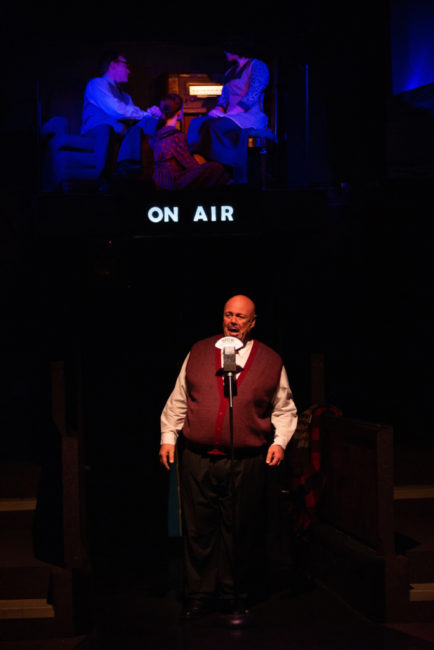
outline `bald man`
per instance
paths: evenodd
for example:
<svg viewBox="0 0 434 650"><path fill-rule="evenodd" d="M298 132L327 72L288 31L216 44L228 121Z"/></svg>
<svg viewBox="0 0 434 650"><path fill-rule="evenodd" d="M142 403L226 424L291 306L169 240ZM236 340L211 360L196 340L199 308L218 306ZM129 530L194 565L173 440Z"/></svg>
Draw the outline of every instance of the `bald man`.
<svg viewBox="0 0 434 650"><path fill-rule="evenodd" d="M161 414L161 432L160 461L168 470L174 462L176 445L178 441L181 503L183 525L186 603L184 610L185 619L197 617L216 609L230 614L234 607L234 593L230 437L228 398L224 396L221 351L215 345L221 336L214 336L195 343L185 360L173 390ZM286 372L280 356L269 347L252 338L252 331L256 323L255 304L245 295L236 295L226 302L223 313L223 335L238 338L242 344L236 355L236 394L233 401L234 439L234 467L236 507L238 593L245 609L261 578L264 559L265 467L277 467L283 460L286 447L296 428L297 414Z"/></svg>

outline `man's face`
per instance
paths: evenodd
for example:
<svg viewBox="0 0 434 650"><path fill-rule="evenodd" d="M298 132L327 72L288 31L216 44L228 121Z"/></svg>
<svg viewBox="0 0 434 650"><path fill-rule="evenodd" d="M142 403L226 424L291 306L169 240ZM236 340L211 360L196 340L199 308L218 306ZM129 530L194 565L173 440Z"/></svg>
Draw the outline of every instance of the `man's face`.
<svg viewBox="0 0 434 650"><path fill-rule="evenodd" d="M254 304L250 299L245 296L235 296L228 301L224 307L223 320L223 331L225 336L233 336L245 343L249 337L251 331L255 324L256 317Z"/></svg>
<svg viewBox="0 0 434 650"><path fill-rule="evenodd" d="M128 82L128 78L130 73L126 59L122 56L120 56L115 60L110 63L110 73L114 80L118 83L124 83Z"/></svg>

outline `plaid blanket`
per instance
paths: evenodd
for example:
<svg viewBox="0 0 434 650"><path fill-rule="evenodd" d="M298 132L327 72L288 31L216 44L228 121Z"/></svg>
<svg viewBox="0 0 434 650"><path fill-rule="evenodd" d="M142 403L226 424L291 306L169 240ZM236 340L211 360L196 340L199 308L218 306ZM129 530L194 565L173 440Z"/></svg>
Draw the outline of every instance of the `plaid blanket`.
<svg viewBox="0 0 434 650"><path fill-rule="evenodd" d="M313 405L300 415L297 428L292 441L289 457L289 461L291 476L291 484L289 490L289 511L292 516L296 533L303 533L317 518L317 506L324 489L327 479L321 464L321 427L324 414L330 414L337 417L342 415L341 411L333 406L323 406Z"/></svg>

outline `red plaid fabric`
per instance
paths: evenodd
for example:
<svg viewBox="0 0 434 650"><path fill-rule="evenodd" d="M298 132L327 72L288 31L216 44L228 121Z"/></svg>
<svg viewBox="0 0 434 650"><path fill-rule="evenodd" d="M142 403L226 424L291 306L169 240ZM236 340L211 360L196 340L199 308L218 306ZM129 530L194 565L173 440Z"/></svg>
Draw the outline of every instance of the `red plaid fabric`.
<svg viewBox="0 0 434 650"><path fill-rule="evenodd" d="M162 128L151 141L154 157L154 181L157 187L168 188L173 188L176 182L177 177L187 169L199 166L199 164L191 154L188 149L185 134L173 127L168 126Z"/></svg>
<svg viewBox="0 0 434 650"><path fill-rule="evenodd" d="M150 139L150 143L153 149L154 163L153 179L157 188L170 190L177 189L204 187L212 187L226 184L229 180L229 176L221 164L211 161L199 164L189 151L185 134L173 127L166 126L159 130L155 138Z"/></svg>
<svg viewBox="0 0 434 650"><path fill-rule="evenodd" d="M310 414L310 420L308 441L305 440L303 446L307 445L307 455L304 457L302 471L293 475L290 493L290 501L289 510L294 519L296 532L300 533L307 529L317 518L317 505L322 494L327 478L321 466L321 426L322 416L327 413L337 417L342 415L341 411L333 406L314 406L304 413L305 419ZM297 430L293 441L297 445ZM297 453L296 447L293 453Z"/></svg>

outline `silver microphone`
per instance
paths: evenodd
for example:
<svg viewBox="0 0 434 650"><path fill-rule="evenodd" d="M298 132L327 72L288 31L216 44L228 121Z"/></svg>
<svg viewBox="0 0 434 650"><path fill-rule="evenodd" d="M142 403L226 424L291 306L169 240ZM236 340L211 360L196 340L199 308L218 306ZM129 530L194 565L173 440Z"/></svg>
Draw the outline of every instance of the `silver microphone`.
<svg viewBox="0 0 434 650"><path fill-rule="evenodd" d="M223 366L222 368L224 372L236 372L237 369L236 364L236 352L239 348L243 347L243 343L238 338L230 336L225 336L220 339L216 342L215 346L223 351Z"/></svg>
<svg viewBox="0 0 434 650"><path fill-rule="evenodd" d="M236 395L237 389L235 378L237 372L236 359L236 350L243 347L243 343L238 338L229 336L219 339L215 344L216 347L223 351L223 360L222 369L224 377L224 394L229 400L229 405L232 409L232 401L233 395Z"/></svg>
<svg viewBox="0 0 434 650"><path fill-rule="evenodd" d="M224 346L223 349L223 372L236 372L236 352L235 347Z"/></svg>

